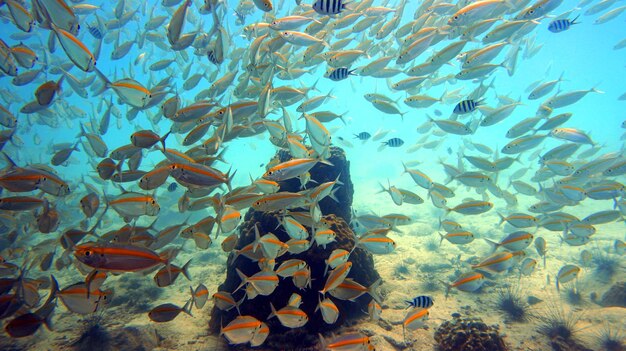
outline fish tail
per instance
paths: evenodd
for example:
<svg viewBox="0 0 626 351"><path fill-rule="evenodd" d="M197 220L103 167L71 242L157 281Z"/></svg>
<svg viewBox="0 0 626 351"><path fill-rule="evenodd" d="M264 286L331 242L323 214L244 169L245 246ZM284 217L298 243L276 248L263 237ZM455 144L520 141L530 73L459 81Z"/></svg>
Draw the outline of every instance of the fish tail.
<svg viewBox="0 0 626 351"><path fill-rule="evenodd" d="M241 315L241 312L239 307L245 300L246 296L244 293L244 295L239 301L235 303L235 307L238 313L238 315L242 316Z"/></svg>
<svg viewBox="0 0 626 351"><path fill-rule="evenodd" d="M194 305L196 300L196 298L193 287L190 284L190 294L192 301L192 305ZM190 310L191 312L191 307Z"/></svg>
<svg viewBox="0 0 626 351"><path fill-rule="evenodd" d="M445 235L442 234L438 232L438 233L440 237L440 246L441 246L444 239L445 239ZM440 227L441 225L441 220L440 222Z"/></svg>
<svg viewBox="0 0 626 351"><path fill-rule="evenodd" d="M2 152L2 154L4 158L6 163L7 163L7 167L3 170L3 172L7 172L13 169L18 168L17 164L4 152Z"/></svg>
<svg viewBox="0 0 626 351"><path fill-rule="evenodd" d="M48 298L49 300L54 299L59 291L59 287L58 283L56 279L52 274L50 277L51 288L50 289L50 295Z"/></svg>
<svg viewBox="0 0 626 351"><path fill-rule="evenodd" d="M229 191L233 190L232 189L232 185L231 184L232 180L234 177L237 171L236 169L231 175L231 171L230 168L228 172L226 175L227 179L226 184Z"/></svg>
<svg viewBox="0 0 626 351"><path fill-rule="evenodd" d="M269 320L271 318L276 316L277 312L275 308L272 303L271 301L270 304L271 311L270 315L266 318Z"/></svg>
<svg viewBox="0 0 626 351"><path fill-rule="evenodd" d="M254 227L255 233L255 240L253 246L253 252L256 252L260 245L260 234L257 226L256 223ZM279 227L281 224L282 223L279 223ZM277 225L277 227L276 230L278 227Z"/></svg>
<svg viewBox="0 0 626 351"><path fill-rule="evenodd" d="M382 298L378 292L377 291L377 290L380 286L382 283L382 279L380 278L367 288L367 292L378 304L382 303Z"/></svg>
<svg viewBox="0 0 626 351"><path fill-rule="evenodd" d="M378 191L377 194L389 191L384 187L384 185L383 184L379 182L379 184L381 188L382 189Z"/></svg>
<svg viewBox="0 0 626 351"><path fill-rule="evenodd" d="M493 253L498 249L499 245L499 244L489 239L485 238L483 238L490 246L492 250L491 249L491 253Z"/></svg>
<svg viewBox="0 0 626 351"><path fill-rule="evenodd" d="M112 83L111 82L106 75L105 75L97 68L94 69L94 70L99 78L103 80L105 83L106 88L108 88L110 87Z"/></svg>
<svg viewBox="0 0 626 351"><path fill-rule="evenodd" d="M498 226L500 226L506 221L506 217L504 217L501 213L497 212L497 213L500 218L500 222L499 220Z"/></svg>
<svg viewBox="0 0 626 351"><path fill-rule="evenodd" d="M329 195L329 197L335 201L335 202L340 203L340 202L337 198L335 194L338 190L338 188L334 188L336 189L333 189Z"/></svg>
<svg viewBox="0 0 626 351"><path fill-rule="evenodd" d="M191 281L192 280L190 274L188 270L189 266L190 262L191 264L192 259L189 259L186 264L182 267L182 272L185 277L189 280Z"/></svg>
<svg viewBox="0 0 626 351"><path fill-rule="evenodd" d="M242 282L240 284L233 292L233 294L242 288L248 281L248 277L242 272L237 268L236 271L238 275Z"/></svg>
<svg viewBox="0 0 626 351"><path fill-rule="evenodd" d="M191 299L188 299L185 305L183 306L182 311L188 314L188 315L193 317L191 310L192 306L193 298L189 298Z"/></svg>
<svg viewBox="0 0 626 351"><path fill-rule="evenodd" d="M165 142L168 137L172 132L172 130L169 131L158 140L161 142L163 150L165 150Z"/></svg>
<svg viewBox="0 0 626 351"><path fill-rule="evenodd" d="M359 241L358 237L355 237L355 242L353 248L350 250L349 255L351 255L353 251L357 248Z"/></svg>

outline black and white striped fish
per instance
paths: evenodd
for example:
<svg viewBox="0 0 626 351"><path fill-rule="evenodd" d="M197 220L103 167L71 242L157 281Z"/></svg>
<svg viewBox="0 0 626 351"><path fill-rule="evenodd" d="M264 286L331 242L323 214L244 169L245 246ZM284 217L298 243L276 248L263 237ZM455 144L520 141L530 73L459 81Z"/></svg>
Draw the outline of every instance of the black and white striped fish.
<svg viewBox="0 0 626 351"><path fill-rule="evenodd" d="M336 69L335 69L329 73L327 77L332 80L334 81L338 81L346 79L350 75L356 70L349 70L349 69L345 67L341 67Z"/></svg>
<svg viewBox="0 0 626 351"><path fill-rule="evenodd" d="M214 51L213 50L209 50L207 53L207 57L210 62L218 66L222 63L216 56Z"/></svg>
<svg viewBox="0 0 626 351"><path fill-rule="evenodd" d="M322 15L336 15L341 13L346 7L349 3L342 0L317 0L313 3L312 7L316 12Z"/></svg>
<svg viewBox="0 0 626 351"><path fill-rule="evenodd" d="M469 99L471 100L464 100L458 103L455 107L453 111L456 114L464 114L472 112L479 106L481 105L481 101L473 100Z"/></svg>
<svg viewBox="0 0 626 351"><path fill-rule="evenodd" d="M412 301L406 300L407 304L409 305L407 308L413 307L418 308L429 308L433 306L434 302L432 298L428 296L422 295L423 296L418 296L413 299Z"/></svg>
<svg viewBox="0 0 626 351"><path fill-rule="evenodd" d="M398 138L392 138L382 143L386 146L395 147L399 147L403 145L404 143L404 141L402 139Z"/></svg>
<svg viewBox="0 0 626 351"><path fill-rule="evenodd" d="M572 25L577 24L580 22L575 22L578 18L580 16L578 16L572 20L566 19L558 19L553 21L549 24L548 29L550 32L557 33L567 30Z"/></svg>
<svg viewBox="0 0 626 351"><path fill-rule="evenodd" d="M92 26L88 24L87 25L89 33L95 38L98 39L102 39L104 35L103 34L101 30L99 29L97 25L93 26Z"/></svg>
<svg viewBox="0 0 626 351"><path fill-rule="evenodd" d="M354 134L355 138L357 138L364 141L368 140L371 136L371 134L367 132L361 132L358 134Z"/></svg>

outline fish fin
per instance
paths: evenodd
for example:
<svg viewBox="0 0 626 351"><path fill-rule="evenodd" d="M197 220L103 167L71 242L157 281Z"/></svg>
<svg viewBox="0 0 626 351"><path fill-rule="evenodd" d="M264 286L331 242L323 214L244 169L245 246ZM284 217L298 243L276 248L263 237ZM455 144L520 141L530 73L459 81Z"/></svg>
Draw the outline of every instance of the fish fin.
<svg viewBox="0 0 626 351"><path fill-rule="evenodd" d="M196 302L196 298L193 287L191 285L190 288L190 292L192 303L193 306ZM191 312L191 307L190 310Z"/></svg>
<svg viewBox="0 0 626 351"><path fill-rule="evenodd" d="M241 315L241 314L239 306L245 301L246 296L244 293L244 295L239 301L235 303L235 308L237 309L238 315L242 316Z"/></svg>
<svg viewBox="0 0 626 351"><path fill-rule="evenodd" d="M4 158L7 163L7 167L3 170L6 172L16 168L19 168L15 162L4 152L2 152L2 154Z"/></svg>
<svg viewBox="0 0 626 351"><path fill-rule="evenodd" d="M355 242L353 248L350 250L349 255L351 255L354 250L358 247L359 240L358 237L355 237Z"/></svg>
<svg viewBox="0 0 626 351"><path fill-rule="evenodd" d="M380 286L382 283L382 278L380 278L377 280L367 288L367 292L377 303L381 304L382 302L382 298L377 291L377 290Z"/></svg>
<svg viewBox="0 0 626 351"><path fill-rule="evenodd" d="M269 319L276 316L277 314L277 312L275 308L272 303L273 302L270 302L271 312L269 316L267 317L268 321Z"/></svg>
<svg viewBox="0 0 626 351"><path fill-rule="evenodd" d="M260 245L260 234L257 226L256 223L254 227L255 233L255 240L253 246L253 252L256 252L258 248Z"/></svg>
<svg viewBox="0 0 626 351"><path fill-rule="evenodd" d="M500 222L499 220L498 226L500 226L506 221L506 217L501 214L502 213L497 212L497 213L500 218Z"/></svg>
<svg viewBox="0 0 626 351"><path fill-rule="evenodd" d="M192 259L189 259L186 264L181 269L183 274L187 279L191 281L192 280L190 275L188 271L189 265L191 263Z"/></svg>
<svg viewBox="0 0 626 351"><path fill-rule="evenodd" d="M193 317L191 310L192 306L193 298L189 298L191 299L188 299L184 306L183 305L182 311L188 314L188 315Z"/></svg>
<svg viewBox="0 0 626 351"><path fill-rule="evenodd" d="M335 195L336 191L338 191L338 188L334 188L328 196L336 202L339 203L341 202L337 199Z"/></svg>
<svg viewBox="0 0 626 351"><path fill-rule="evenodd" d="M248 281L248 277L242 272L237 268L236 267L236 271L238 275L242 282L240 284L233 292L234 293L241 289Z"/></svg>
<svg viewBox="0 0 626 351"><path fill-rule="evenodd" d="M493 253L497 250L500 245L500 244L493 241L489 239L485 238L482 238L490 245L491 249L491 253Z"/></svg>
<svg viewBox="0 0 626 351"><path fill-rule="evenodd" d="M319 295L318 296L318 303L314 311L314 312L318 312L316 311L320 310L321 306L321 299Z"/></svg>
<svg viewBox="0 0 626 351"><path fill-rule="evenodd" d="M163 150L165 150L165 142L166 140L172 132L172 130L169 131L158 140L161 142Z"/></svg>
<svg viewBox="0 0 626 351"><path fill-rule="evenodd" d="M106 75L103 74L98 68L94 68L94 70L99 78L103 80L105 83L105 85L108 89L112 83L111 82Z"/></svg>
<svg viewBox="0 0 626 351"><path fill-rule="evenodd" d="M231 175L231 170L233 169L229 169L229 170L226 174L227 181L226 182L227 187L230 192L232 189L232 188L231 184L232 180L237 172L237 170L235 170Z"/></svg>

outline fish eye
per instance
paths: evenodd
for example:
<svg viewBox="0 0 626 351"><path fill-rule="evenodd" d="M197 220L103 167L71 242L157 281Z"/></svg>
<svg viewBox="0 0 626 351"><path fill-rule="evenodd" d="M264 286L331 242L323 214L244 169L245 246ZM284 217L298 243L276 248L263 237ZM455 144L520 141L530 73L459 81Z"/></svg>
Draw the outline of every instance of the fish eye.
<svg viewBox="0 0 626 351"><path fill-rule="evenodd" d="M85 251L84 255L87 256L87 257L91 255L91 251L90 250L86 250L88 251Z"/></svg>
<svg viewBox="0 0 626 351"><path fill-rule="evenodd" d="M453 16L453 20L455 20L455 21L459 19L459 17L460 16L457 15Z"/></svg>

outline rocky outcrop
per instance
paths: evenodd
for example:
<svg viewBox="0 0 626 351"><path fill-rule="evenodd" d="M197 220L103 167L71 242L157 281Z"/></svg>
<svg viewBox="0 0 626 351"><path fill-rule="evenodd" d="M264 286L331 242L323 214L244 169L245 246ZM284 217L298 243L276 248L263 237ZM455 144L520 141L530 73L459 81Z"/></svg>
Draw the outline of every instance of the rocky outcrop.
<svg viewBox="0 0 626 351"><path fill-rule="evenodd" d="M626 282L620 282L613 285L608 291L603 294L600 304L605 307L619 307L626 308Z"/></svg>
<svg viewBox="0 0 626 351"><path fill-rule="evenodd" d="M434 337L441 351L506 351L507 347L503 339L500 335L497 327L487 325L479 318L456 318L452 320L443 322L435 333Z"/></svg>
<svg viewBox="0 0 626 351"><path fill-rule="evenodd" d="M306 251L299 254L284 254L276 259L275 267L279 267L282 262L291 259L300 259L305 261L311 269L312 283L309 289L301 290L295 286L290 278L281 278L279 285L270 296L258 296L241 304L240 309L242 315L250 315L267 323L270 329L270 335L265 345L271 345L284 349L311 347L318 341L313 335L338 328L348 320L362 317L371 298L366 293L353 302L331 298L340 311L338 320L330 325L325 323L319 311L315 312L320 296L319 291L323 289L326 279L324 273L326 265L325 261L333 250L341 248L349 251L353 249L355 241L354 234L349 225L353 189L349 176L349 165L342 150L332 147L332 155L329 159L333 166L318 163L310 172L311 177L317 183L309 183L307 187L312 188L324 182L335 180L338 176L343 185L336 191L335 196L339 201L327 198L320 202L323 219L336 234L336 241L323 248L314 244ZM239 240L236 249L241 249L255 240L254 225L258 226L261 236L269 232L273 233L283 242L287 242L290 238L278 221L283 215L278 212L263 212L250 209L239 228ZM303 327L293 330L282 326L276 318L266 319L271 312L270 301L277 310L284 307L293 293L302 295L302 304L299 308L308 314L309 320ZM348 277L367 287L379 279L371 254L361 249L355 249L349 259L353 264ZM237 256L232 252L229 257L225 282L218 287L220 291L233 292L241 282L236 272L237 268L249 277L260 270L257 263L241 255ZM225 325L237 316L237 310L223 311L214 307L211 316L209 327L212 332L219 333L220 325ZM282 191L299 191L301 186L298 178L279 183ZM240 300L245 294L244 288L233 294L236 301ZM279 152L282 161L288 159L284 152Z"/></svg>

